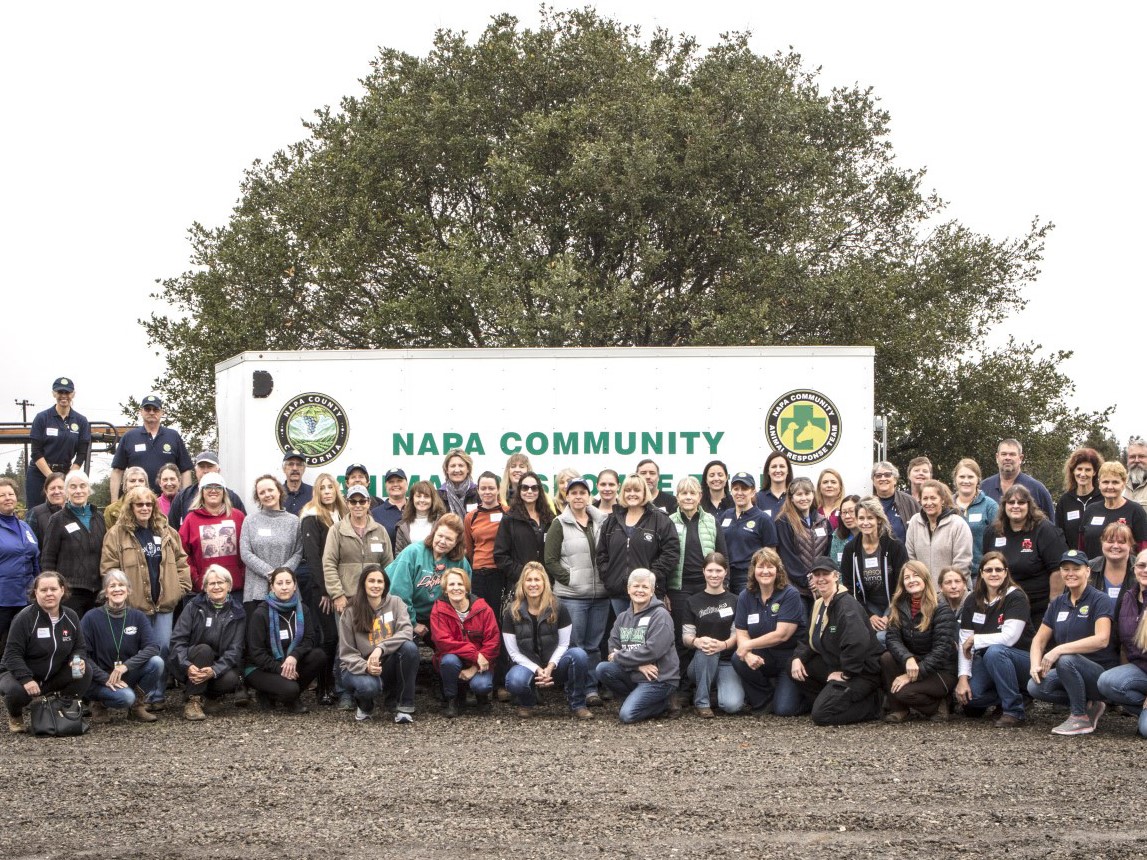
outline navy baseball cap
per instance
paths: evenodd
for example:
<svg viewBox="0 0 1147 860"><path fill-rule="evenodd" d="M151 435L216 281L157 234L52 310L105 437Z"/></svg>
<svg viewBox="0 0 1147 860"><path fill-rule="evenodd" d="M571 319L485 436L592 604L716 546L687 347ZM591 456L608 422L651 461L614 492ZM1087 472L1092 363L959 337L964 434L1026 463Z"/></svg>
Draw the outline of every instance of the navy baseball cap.
<svg viewBox="0 0 1147 860"><path fill-rule="evenodd" d="M749 473L743 471L734 474L729 482L730 486L737 484L742 484L754 490L756 485L754 477Z"/></svg>
<svg viewBox="0 0 1147 860"><path fill-rule="evenodd" d="M1080 550L1069 550L1063 554L1060 560L1060 564L1069 563L1087 567L1089 564L1089 560L1086 554Z"/></svg>
<svg viewBox="0 0 1147 860"><path fill-rule="evenodd" d="M282 463L292 459L298 459L305 462L305 457L299 452L291 448L286 448L284 451Z"/></svg>
<svg viewBox="0 0 1147 860"><path fill-rule="evenodd" d="M69 393L74 392L74 381L66 377L62 377L55 379L52 385L53 391L67 392Z"/></svg>
<svg viewBox="0 0 1147 860"><path fill-rule="evenodd" d="M590 491L589 485L586 479L579 477L572 478L567 484L566 489L567 495L575 486L579 486L583 488L588 492Z"/></svg>
<svg viewBox="0 0 1147 860"><path fill-rule="evenodd" d="M404 470L398 468L394 468L388 470L385 474L384 483L389 481L394 478L400 478L403 480L407 480L407 475Z"/></svg>
<svg viewBox="0 0 1147 860"><path fill-rule="evenodd" d="M195 458L194 463L210 463L217 466L220 465L219 455L215 451L206 450L199 453Z"/></svg>
<svg viewBox="0 0 1147 860"><path fill-rule="evenodd" d="M158 395L150 394L141 400L141 408L145 408L150 406L159 409L163 409L163 401Z"/></svg>
<svg viewBox="0 0 1147 860"><path fill-rule="evenodd" d="M344 476L348 478L354 471L360 471L369 477L369 471L362 463L351 463L345 471Z"/></svg>

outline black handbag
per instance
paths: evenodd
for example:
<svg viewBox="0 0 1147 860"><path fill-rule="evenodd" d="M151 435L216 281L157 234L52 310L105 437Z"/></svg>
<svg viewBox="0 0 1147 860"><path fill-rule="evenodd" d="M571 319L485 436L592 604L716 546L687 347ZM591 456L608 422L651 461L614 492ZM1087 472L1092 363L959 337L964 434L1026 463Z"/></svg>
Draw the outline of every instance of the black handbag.
<svg viewBox="0 0 1147 860"><path fill-rule="evenodd" d="M78 736L88 732L90 725L83 718L82 701L53 694L34 698L30 707L31 722L31 733L37 736L60 737Z"/></svg>

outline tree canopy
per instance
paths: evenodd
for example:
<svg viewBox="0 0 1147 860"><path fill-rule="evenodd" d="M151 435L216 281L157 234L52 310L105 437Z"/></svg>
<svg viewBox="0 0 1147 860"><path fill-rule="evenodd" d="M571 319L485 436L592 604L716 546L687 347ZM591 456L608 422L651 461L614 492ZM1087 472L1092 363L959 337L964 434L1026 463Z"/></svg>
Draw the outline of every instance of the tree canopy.
<svg viewBox="0 0 1147 860"><path fill-rule="evenodd" d="M746 34L729 34L704 51L694 39L657 30L644 39L639 29L585 10L544 13L537 29L523 29L513 16L497 16L477 38L441 30L425 58L382 49L357 95L315 113L303 139L248 168L231 220L224 227L191 226L192 270L160 282L167 311L142 322L152 343L168 350L166 371L157 382L174 420L195 433L213 425L214 363L245 349L867 344L876 346L876 410L890 416L890 452L897 461L925 452L944 470L969 453L988 461L999 436L1022 437L1030 460L1058 468L1068 446L1105 422L1108 413L1084 414L1066 404L1073 384L1058 368L1068 352L1043 356L1035 343L987 346L992 327L1024 307L1023 289L1037 277L1050 225L1034 219L1023 236L997 240L944 217L944 201L923 188L924 173L896 163L887 115L871 88L824 86L798 53L755 54Z"/></svg>

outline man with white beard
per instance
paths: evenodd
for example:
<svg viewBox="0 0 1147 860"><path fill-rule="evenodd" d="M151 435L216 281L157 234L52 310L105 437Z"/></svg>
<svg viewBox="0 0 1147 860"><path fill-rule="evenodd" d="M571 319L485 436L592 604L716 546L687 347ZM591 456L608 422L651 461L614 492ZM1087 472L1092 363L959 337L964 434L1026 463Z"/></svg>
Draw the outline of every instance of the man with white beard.
<svg viewBox="0 0 1147 860"><path fill-rule="evenodd" d="M1127 451L1127 459L1128 481L1124 491L1124 497L1138 502L1142 505L1147 505L1147 441L1139 436L1132 436L1128 442Z"/></svg>

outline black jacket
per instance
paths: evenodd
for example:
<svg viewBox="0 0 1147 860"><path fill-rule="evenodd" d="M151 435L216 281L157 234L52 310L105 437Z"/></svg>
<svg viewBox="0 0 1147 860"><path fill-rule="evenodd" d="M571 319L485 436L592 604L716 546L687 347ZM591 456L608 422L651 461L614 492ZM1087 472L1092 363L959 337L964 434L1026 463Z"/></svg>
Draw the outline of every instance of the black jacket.
<svg viewBox="0 0 1147 860"><path fill-rule="evenodd" d="M912 617L910 599L902 599L897 608L901 623L897 625L889 624L886 633L886 648L900 667L904 667L909 656L916 658L921 679L940 672L956 675L956 650L958 634L958 622L947 603L941 598L928 629L923 631L917 629L919 615Z"/></svg>
<svg viewBox="0 0 1147 860"><path fill-rule="evenodd" d="M525 564L531 561L536 561L544 564L544 548L547 525L538 526L532 519L517 510L511 510L503 516L496 535L493 553L496 566L505 578L507 594L511 591L518 580Z"/></svg>
<svg viewBox="0 0 1147 860"><path fill-rule="evenodd" d="M95 593L101 589L100 563L106 527L102 512L93 506L88 530L83 527L73 512L66 506L51 516L45 532L45 540L41 550L41 570L60 572L71 589L82 589Z"/></svg>
<svg viewBox="0 0 1147 860"><path fill-rule="evenodd" d="M316 598L329 597L326 589L323 562L323 554L329 529L317 515L308 515L301 518L300 530L301 534L303 555L303 562L307 570Z"/></svg>
<svg viewBox="0 0 1147 860"><path fill-rule="evenodd" d="M60 607L60 620L53 626L47 613L34 603L23 608L12 621L3 658L3 665L21 685L32 679L41 684L54 675L76 655L87 661L86 646L76 613L68 607ZM46 631L44 636L38 635L38 630Z"/></svg>
<svg viewBox="0 0 1147 860"><path fill-rule="evenodd" d="M864 585L859 554L862 538L858 535L846 544L841 557L841 584L865 607L875 607L883 610L890 607L900 571L909 560L905 545L889 534L881 535L877 553L878 563L884 583L881 593L877 594L866 593Z"/></svg>
<svg viewBox="0 0 1147 860"><path fill-rule="evenodd" d="M281 671L282 661L276 659L270 643L269 607L266 601L261 601L252 612L246 624L246 666L277 674ZM316 646L318 633L318 620L303 603L303 634L298 646L290 653L300 662ZM287 639L280 639L284 654L295 633L295 619L294 614L279 613L279 631L287 630Z"/></svg>
<svg viewBox="0 0 1147 860"><path fill-rule="evenodd" d="M626 508L620 508L606 519L597 542L597 557L598 569L608 593L613 597L625 597L628 593L628 576L634 569L643 568L651 570L656 578L655 594L659 597L665 596L668 579L676 573L681 547L676 528L668 516L657 509L650 503L629 536L625 530Z"/></svg>
<svg viewBox="0 0 1147 860"><path fill-rule="evenodd" d="M822 603L818 600L814 605L808 636L797 645L795 656L806 664L814 653L819 653L830 672L841 671L850 677L864 677L878 685L880 680L880 656L883 650L869 622L868 614L864 607L847 592L838 591L829 605L823 625L819 652L814 651L811 642Z"/></svg>
<svg viewBox="0 0 1147 860"><path fill-rule="evenodd" d="M218 677L230 670L239 669L243 661L246 616L242 605L229 597L219 609L215 608L206 595L201 593L195 596L184 608L172 633L169 662L179 675L185 674L190 665L189 648L199 644L208 644L216 656L212 667Z"/></svg>

